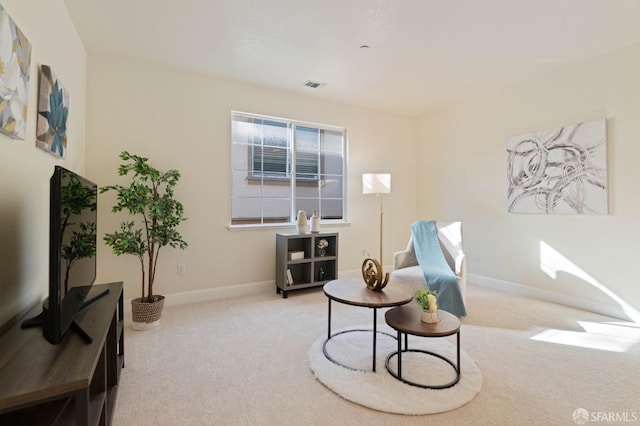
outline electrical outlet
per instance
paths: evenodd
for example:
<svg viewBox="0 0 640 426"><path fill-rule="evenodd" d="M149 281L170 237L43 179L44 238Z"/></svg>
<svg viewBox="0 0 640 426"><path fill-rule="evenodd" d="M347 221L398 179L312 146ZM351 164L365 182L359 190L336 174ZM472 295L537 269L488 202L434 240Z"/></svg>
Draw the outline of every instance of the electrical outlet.
<svg viewBox="0 0 640 426"><path fill-rule="evenodd" d="M475 262L477 263L481 262L481 256L478 254L476 254L475 257Z"/></svg>
<svg viewBox="0 0 640 426"><path fill-rule="evenodd" d="M181 276L185 274L186 268L185 269L185 264L178 264L177 267L177 275Z"/></svg>

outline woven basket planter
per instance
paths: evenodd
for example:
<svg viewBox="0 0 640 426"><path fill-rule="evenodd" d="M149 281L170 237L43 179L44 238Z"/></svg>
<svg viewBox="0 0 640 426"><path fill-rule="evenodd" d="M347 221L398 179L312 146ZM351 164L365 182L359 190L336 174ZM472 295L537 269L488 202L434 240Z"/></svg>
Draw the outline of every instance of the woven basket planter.
<svg viewBox="0 0 640 426"><path fill-rule="evenodd" d="M142 301L142 298L136 298L131 301L132 307L132 312L133 328L137 330L144 330L158 326L160 319L165 299L164 296L155 295L156 300L150 303Z"/></svg>

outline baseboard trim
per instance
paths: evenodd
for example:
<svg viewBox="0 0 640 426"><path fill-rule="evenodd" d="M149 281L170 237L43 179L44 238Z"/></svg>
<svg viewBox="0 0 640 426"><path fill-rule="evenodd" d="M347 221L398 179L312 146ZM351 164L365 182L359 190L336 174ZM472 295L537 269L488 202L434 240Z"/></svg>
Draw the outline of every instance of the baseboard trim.
<svg viewBox="0 0 640 426"><path fill-rule="evenodd" d="M169 306L204 301L219 300L234 297L250 296L257 294L266 294L271 292L275 295L276 293L275 280L243 284L239 284L184 292L165 294L165 306ZM340 278L358 278L362 275L360 270L348 270L344 271L339 271ZM125 312L130 313L131 309L131 299L125 299Z"/></svg>
<svg viewBox="0 0 640 426"><path fill-rule="evenodd" d="M558 293L476 274L468 273L467 278L468 282L479 286L522 296L529 297L617 318L625 320L631 319L618 304L601 302ZM275 281L258 282L225 286L185 292L165 294L165 305L169 306L204 301L218 300L235 297L249 296L259 294L275 293ZM340 271L340 278L359 278L361 270ZM125 312L130 313L131 309L129 298L125 302Z"/></svg>
<svg viewBox="0 0 640 426"><path fill-rule="evenodd" d="M529 297L575 308L608 316L625 320L632 320L624 311L622 307L616 304L590 300L574 296L562 294L546 290L484 276L475 274L468 273L467 276L469 282L480 286L518 295Z"/></svg>
<svg viewBox="0 0 640 426"><path fill-rule="evenodd" d="M219 300L228 298L254 295L259 294L265 294L269 292L276 294L275 281L264 281L252 283L232 285L184 292L165 294L165 306L170 306L205 301ZM125 299L125 312L130 312L131 308L130 299Z"/></svg>

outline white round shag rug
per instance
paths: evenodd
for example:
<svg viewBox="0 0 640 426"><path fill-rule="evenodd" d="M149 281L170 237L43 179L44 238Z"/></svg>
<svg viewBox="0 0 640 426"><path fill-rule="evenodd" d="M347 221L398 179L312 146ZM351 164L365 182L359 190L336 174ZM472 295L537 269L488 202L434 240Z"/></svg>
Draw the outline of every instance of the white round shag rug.
<svg viewBox="0 0 640 426"><path fill-rule="evenodd" d="M459 408L473 399L481 389L483 379L479 368L464 350L464 341L461 337L461 376L457 385L444 389L425 389L403 383L389 374L385 367L385 362L388 354L397 351L397 341L381 331L396 336L396 331L385 325L378 325L376 360L376 372L371 371L372 365L372 332L370 324L336 330L332 330L332 334L351 329L364 329L369 331L357 331L341 334L332 338L327 344L326 349L330 356L338 362L355 369L369 371L356 371L337 365L325 357L323 350L326 334L316 340L310 350L310 367L318 380L338 395L357 404L380 411L399 414L418 415L439 413ZM451 382L455 377L455 372L451 365L436 357L422 353L409 352L402 355L402 377L421 384L440 385ZM428 338L409 336L409 349L421 349L441 354L456 363L456 346L445 338ZM397 372L397 355L390 360L390 367Z"/></svg>

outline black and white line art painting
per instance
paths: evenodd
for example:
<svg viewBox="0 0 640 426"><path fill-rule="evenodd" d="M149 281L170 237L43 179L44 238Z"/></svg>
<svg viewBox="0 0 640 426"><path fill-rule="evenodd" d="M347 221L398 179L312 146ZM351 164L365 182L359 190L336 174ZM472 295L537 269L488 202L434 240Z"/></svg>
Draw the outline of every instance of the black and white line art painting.
<svg viewBox="0 0 640 426"><path fill-rule="evenodd" d="M607 183L606 124L605 118L552 129L509 137L507 145L508 165L508 212L513 213L574 214L596 215L608 213Z"/></svg>

